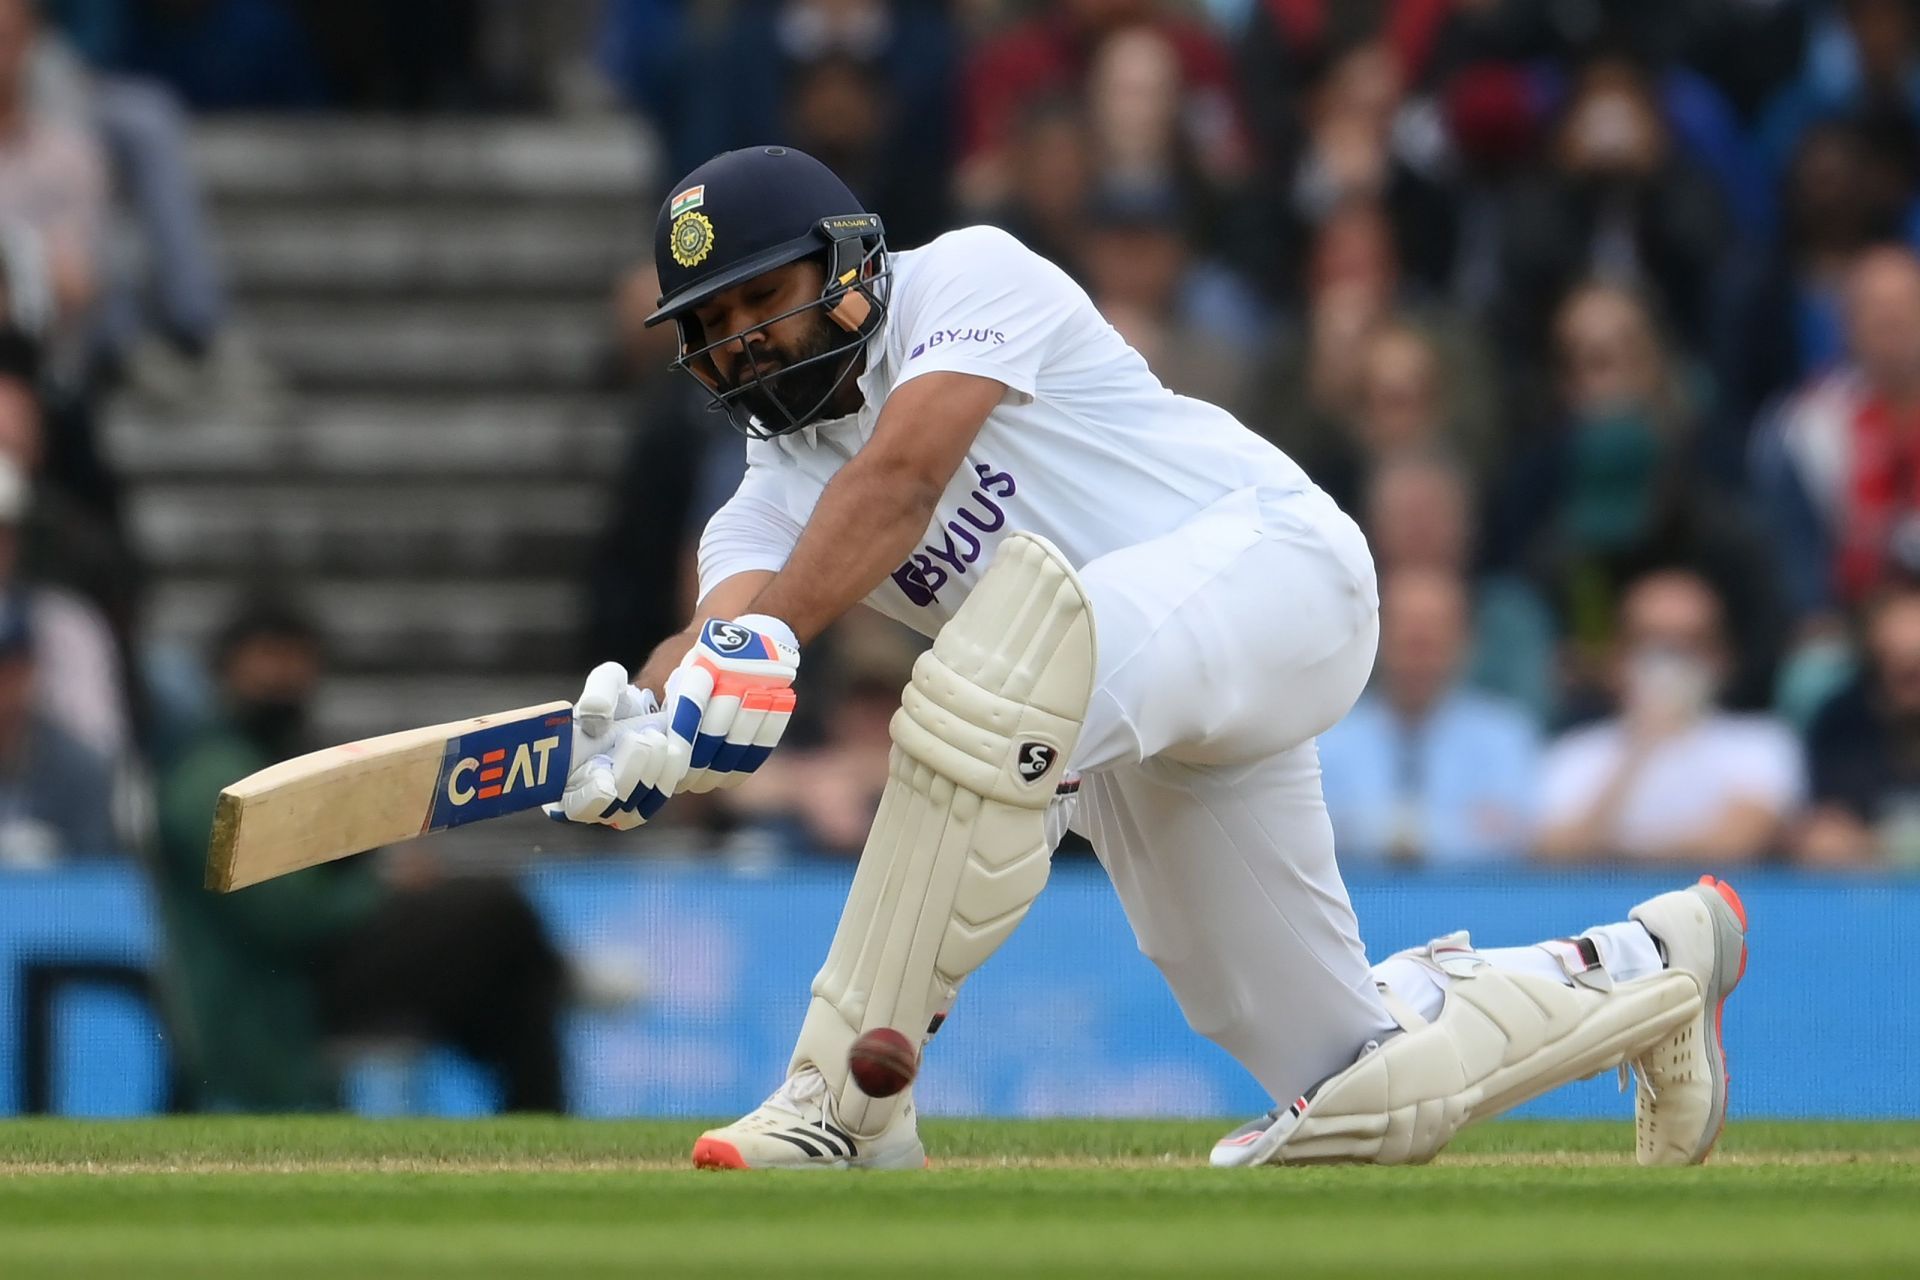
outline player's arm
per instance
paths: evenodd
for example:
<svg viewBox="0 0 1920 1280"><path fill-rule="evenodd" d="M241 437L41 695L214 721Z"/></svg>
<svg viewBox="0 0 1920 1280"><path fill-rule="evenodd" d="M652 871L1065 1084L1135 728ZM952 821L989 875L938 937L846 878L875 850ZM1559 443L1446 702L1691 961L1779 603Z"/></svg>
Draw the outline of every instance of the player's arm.
<svg viewBox="0 0 1920 1280"><path fill-rule="evenodd" d="M784 620L801 642L810 640L874 589L905 558L924 535L937 504L989 414L1007 392L1005 384L986 377L940 370L907 381L886 398L871 438L826 486L787 563L757 592L744 612ZM735 617L723 612L705 616Z"/></svg>
<svg viewBox="0 0 1920 1280"><path fill-rule="evenodd" d="M872 437L827 485L779 571L731 574L703 600L694 629L670 640L641 673L643 689L659 688L662 720L617 738L604 763L593 759L560 808L569 818L584 814L618 825L646 821L673 794L733 785L758 768L779 740L791 716L800 647L868 594L923 536L936 505L991 409L1006 392L1006 385L988 377L934 370L898 387L883 406Z"/></svg>
<svg viewBox="0 0 1920 1280"><path fill-rule="evenodd" d="M656 698L663 696L667 678L697 641L706 620L714 618L730 619L751 611L750 607L756 596L775 576L772 571L754 570L731 575L715 585L699 603L688 625L656 645L633 680L636 686L653 692Z"/></svg>

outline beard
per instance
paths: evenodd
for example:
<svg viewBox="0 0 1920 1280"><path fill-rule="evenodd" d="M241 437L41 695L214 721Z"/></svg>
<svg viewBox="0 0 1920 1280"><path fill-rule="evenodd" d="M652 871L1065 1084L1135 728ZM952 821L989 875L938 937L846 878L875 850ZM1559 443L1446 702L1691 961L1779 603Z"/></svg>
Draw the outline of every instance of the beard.
<svg viewBox="0 0 1920 1280"><path fill-rule="evenodd" d="M815 313L811 328L794 351L763 346L754 349L752 362L744 362L738 380L722 379L727 399L753 416L763 431L776 434L808 422L843 381L848 370L847 360L831 357L849 354L847 336L824 317Z"/></svg>

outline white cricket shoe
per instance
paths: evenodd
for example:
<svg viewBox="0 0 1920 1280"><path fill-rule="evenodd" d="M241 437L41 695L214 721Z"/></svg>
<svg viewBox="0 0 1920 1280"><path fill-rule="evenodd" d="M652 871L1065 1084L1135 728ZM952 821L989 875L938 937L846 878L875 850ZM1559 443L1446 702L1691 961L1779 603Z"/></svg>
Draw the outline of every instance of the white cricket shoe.
<svg viewBox="0 0 1920 1280"><path fill-rule="evenodd" d="M1747 957L1745 908L1731 885L1704 875L1697 885L1650 899L1630 912L1664 950L1668 969L1692 975L1701 987L1701 1013L1635 1059L1631 1064L1638 1079L1636 1098L1636 1155L1640 1165L1679 1165L1703 1163L1719 1137L1726 1118L1729 1076L1720 1028L1725 1001L1744 975Z"/></svg>
<svg viewBox="0 0 1920 1280"><path fill-rule="evenodd" d="M702 1169L921 1169L928 1163L917 1133L917 1118L909 1091L887 1125L877 1136L857 1136L836 1121L832 1094L820 1070L807 1065L788 1078L759 1108L732 1124L702 1134L693 1148L693 1164Z"/></svg>

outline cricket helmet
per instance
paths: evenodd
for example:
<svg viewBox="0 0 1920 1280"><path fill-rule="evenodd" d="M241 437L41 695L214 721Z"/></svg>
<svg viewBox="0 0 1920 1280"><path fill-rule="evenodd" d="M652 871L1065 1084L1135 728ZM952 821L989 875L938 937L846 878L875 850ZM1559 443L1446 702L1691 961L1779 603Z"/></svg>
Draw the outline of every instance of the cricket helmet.
<svg viewBox="0 0 1920 1280"><path fill-rule="evenodd" d="M663 291L648 326L672 319L678 326L680 353L674 365L694 376L735 425L752 436L770 437L798 429L817 419L856 367L862 346L884 321L887 297L885 243L881 219L865 210L847 186L824 164L800 151L782 146L755 146L716 155L676 183L660 208L655 233L656 265ZM716 349L736 342L751 356L745 333L706 335L693 311L716 295L768 271L814 256L826 267L821 296L764 323L818 307L843 337L825 352L764 372L752 360L738 386L724 385L710 356ZM791 404L779 394L780 382L798 371L830 361L842 365L828 390L808 404ZM779 412L782 421L764 422L738 401L741 395L756 388Z"/></svg>

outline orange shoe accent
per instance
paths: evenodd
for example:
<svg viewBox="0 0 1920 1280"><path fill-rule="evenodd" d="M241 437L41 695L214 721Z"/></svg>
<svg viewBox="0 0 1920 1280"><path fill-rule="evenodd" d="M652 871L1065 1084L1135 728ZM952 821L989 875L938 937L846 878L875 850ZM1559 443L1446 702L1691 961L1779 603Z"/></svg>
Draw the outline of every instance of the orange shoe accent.
<svg viewBox="0 0 1920 1280"><path fill-rule="evenodd" d="M1723 1021L1726 1000L1734 987L1730 986L1723 994L1714 1012L1714 1037L1720 1059L1723 1088L1731 1093L1731 1073L1724 1042ZM1708 875L1703 875L1699 883L1714 889L1734 912L1744 934L1748 927L1748 918L1743 903L1732 885ZM1723 1107L1720 1122L1701 1157L1701 1162L1705 1163L1723 1135L1729 1108ZM1733 986L1737 986L1743 978L1748 959L1748 949L1743 938L1740 964Z"/></svg>
<svg viewBox="0 0 1920 1280"><path fill-rule="evenodd" d="M697 1141L692 1154L693 1162L696 1168L722 1170L744 1170L750 1168L733 1144L709 1137L702 1137Z"/></svg>
<svg viewBox="0 0 1920 1280"><path fill-rule="evenodd" d="M1700 883L1715 889L1734 912L1739 921L1743 931L1748 928L1748 918L1742 901L1731 884L1708 875L1702 877Z"/></svg>

